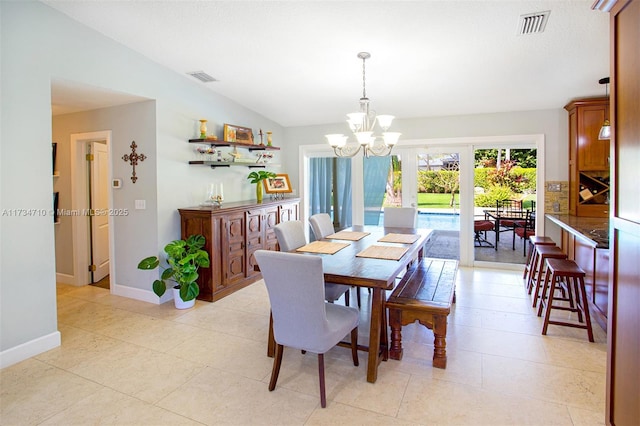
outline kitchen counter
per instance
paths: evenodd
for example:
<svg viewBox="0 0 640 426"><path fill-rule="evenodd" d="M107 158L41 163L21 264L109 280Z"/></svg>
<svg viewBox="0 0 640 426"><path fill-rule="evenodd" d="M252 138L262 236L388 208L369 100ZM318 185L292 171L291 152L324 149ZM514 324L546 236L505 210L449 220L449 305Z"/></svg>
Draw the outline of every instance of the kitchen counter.
<svg viewBox="0 0 640 426"><path fill-rule="evenodd" d="M585 273L585 286L592 316L606 332L607 322L609 294L609 222L609 218L583 217L568 215L546 214L545 217L551 222L561 228L562 239L558 244L567 255L570 260L574 260Z"/></svg>
<svg viewBox="0 0 640 426"><path fill-rule="evenodd" d="M599 249L609 249L609 218L585 217L581 217L570 215L546 214L545 217L557 225L578 237L595 243L595 247Z"/></svg>

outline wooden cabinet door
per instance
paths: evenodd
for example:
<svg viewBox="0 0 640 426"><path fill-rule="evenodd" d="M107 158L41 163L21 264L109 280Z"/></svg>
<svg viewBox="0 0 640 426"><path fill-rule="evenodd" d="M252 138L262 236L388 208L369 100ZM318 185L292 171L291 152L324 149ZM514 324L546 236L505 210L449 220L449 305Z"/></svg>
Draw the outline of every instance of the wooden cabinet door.
<svg viewBox="0 0 640 426"><path fill-rule="evenodd" d="M257 275L260 272L255 271L254 267L257 263L254 256L255 251L264 248L265 244L264 213L264 209L251 209L246 212L246 239L247 243L246 250L246 258L247 264L246 266L247 276Z"/></svg>
<svg viewBox="0 0 640 426"><path fill-rule="evenodd" d="M245 261L245 217L244 213L238 213L225 217L225 231L226 237L223 243L222 259L223 279L223 285L226 286L243 279L245 275L246 266Z"/></svg>
<svg viewBox="0 0 640 426"><path fill-rule="evenodd" d="M294 220L298 220L298 203L283 204L279 206L280 213L279 214L279 222L277 223Z"/></svg>
<svg viewBox="0 0 640 426"><path fill-rule="evenodd" d="M603 104L598 105L579 107L578 114L578 150L577 155L579 171L592 170L609 170L609 140L598 140L599 132L605 119L609 119L607 106Z"/></svg>
<svg viewBox="0 0 640 426"><path fill-rule="evenodd" d="M280 250L279 249L275 232L273 228L278 224L278 207L272 207L264 210L264 226L265 234L264 245L264 249L274 251Z"/></svg>

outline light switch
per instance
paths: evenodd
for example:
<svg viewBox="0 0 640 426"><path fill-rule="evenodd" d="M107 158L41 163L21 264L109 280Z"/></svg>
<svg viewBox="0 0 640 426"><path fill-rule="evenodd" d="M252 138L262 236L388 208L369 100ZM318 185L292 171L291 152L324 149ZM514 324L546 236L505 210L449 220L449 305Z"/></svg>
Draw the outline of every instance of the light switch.
<svg viewBox="0 0 640 426"><path fill-rule="evenodd" d="M135 200L135 209L146 209L146 200Z"/></svg>

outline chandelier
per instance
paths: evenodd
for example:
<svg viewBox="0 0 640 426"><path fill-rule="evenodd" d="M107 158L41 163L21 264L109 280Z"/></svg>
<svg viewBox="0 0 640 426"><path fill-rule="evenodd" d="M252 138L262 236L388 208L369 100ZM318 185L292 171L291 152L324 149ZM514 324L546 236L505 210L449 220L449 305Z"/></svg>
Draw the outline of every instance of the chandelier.
<svg viewBox="0 0 640 426"><path fill-rule="evenodd" d="M365 61L372 56L367 52L361 52L356 56L362 60L363 94L359 101L360 105L360 111L355 113L347 114L348 119L347 122L356 139L357 143L347 143L348 136L341 134L331 134L325 135L329 144L333 149L336 155L340 157L353 157L362 149L364 156L386 156L390 155L394 145L397 143L401 133L395 132L387 132L394 118L392 115L376 115L375 111L369 109L370 102L366 95L366 84ZM376 122L382 130L382 136L374 135L374 129Z"/></svg>

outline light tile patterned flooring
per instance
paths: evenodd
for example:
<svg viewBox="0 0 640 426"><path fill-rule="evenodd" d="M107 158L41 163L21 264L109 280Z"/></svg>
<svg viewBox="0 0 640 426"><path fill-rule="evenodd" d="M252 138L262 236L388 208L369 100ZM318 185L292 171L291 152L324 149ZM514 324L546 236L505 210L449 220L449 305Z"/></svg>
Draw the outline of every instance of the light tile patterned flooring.
<svg viewBox="0 0 640 426"><path fill-rule="evenodd" d="M404 360L382 362L376 384L366 382L366 353L360 353L360 367L353 367L348 348L334 348L325 356L328 408L319 408L316 355L286 349L277 389L270 393L267 388L273 359L265 357L269 304L265 288L261 281L215 303L198 302L193 310L174 310L172 303L155 305L111 295L107 290L90 286L79 288L58 284L58 317L62 346L0 371L0 425L192 425L199 424L278 425L347 424L370 425L591 425L604 424L606 347L606 334L594 323L596 343L588 343L586 331L551 325L548 336L541 336L541 320L535 314L518 272L464 267L458 272L457 302L450 316L447 342L448 364L446 370L432 368L433 334L424 327L414 324L403 328ZM367 312L364 308L360 339L366 343L368 336Z"/></svg>

